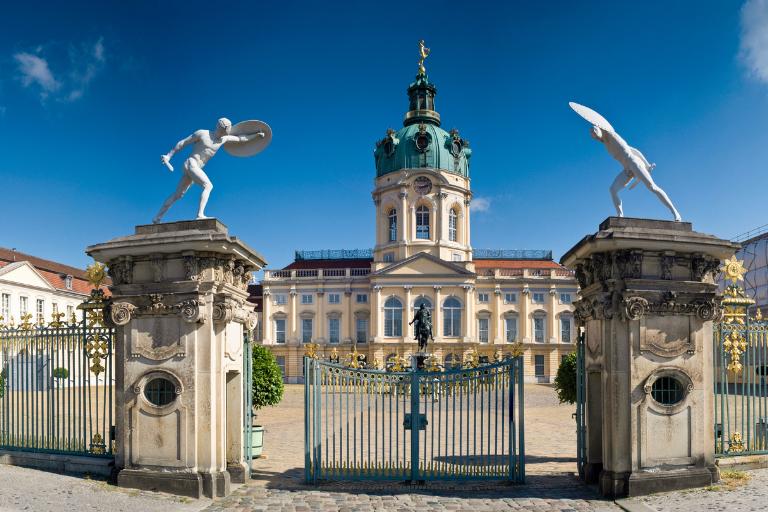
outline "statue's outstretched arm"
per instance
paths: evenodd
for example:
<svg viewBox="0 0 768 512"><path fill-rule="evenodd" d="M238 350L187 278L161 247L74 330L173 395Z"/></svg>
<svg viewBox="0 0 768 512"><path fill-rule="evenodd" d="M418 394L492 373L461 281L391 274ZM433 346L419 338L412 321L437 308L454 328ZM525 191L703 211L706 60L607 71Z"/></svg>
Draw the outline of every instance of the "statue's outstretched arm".
<svg viewBox="0 0 768 512"><path fill-rule="evenodd" d="M222 137L223 143L232 142L247 142L258 137L265 138L265 133L260 131L252 134L240 135L226 135Z"/></svg>
<svg viewBox="0 0 768 512"><path fill-rule="evenodd" d="M186 138L181 140L168 152L166 156L169 161L175 153L181 150L188 145L197 141L199 137L197 133L193 133L193 134Z"/></svg>

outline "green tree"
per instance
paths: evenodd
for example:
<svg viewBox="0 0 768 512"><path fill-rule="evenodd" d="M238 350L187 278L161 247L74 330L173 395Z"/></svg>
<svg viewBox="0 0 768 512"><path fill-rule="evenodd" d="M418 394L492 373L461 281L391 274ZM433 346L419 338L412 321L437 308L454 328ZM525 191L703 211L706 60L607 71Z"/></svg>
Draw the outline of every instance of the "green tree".
<svg viewBox="0 0 768 512"><path fill-rule="evenodd" d="M282 399L284 391L284 386L283 379L280 368L276 361L275 357L269 349L261 345L253 343L252 358L253 362L252 373L252 405L254 409L259 409L265 406L274 405L278 404Z"/></svg>
<svg viewBox="0 0 768 512"><path fill-rule="evenodd" d="M559 367L557 373L554 383L555 387L560 403L564 403L575 404L577 396L577 355L575 351L564 357Z"/></svg>

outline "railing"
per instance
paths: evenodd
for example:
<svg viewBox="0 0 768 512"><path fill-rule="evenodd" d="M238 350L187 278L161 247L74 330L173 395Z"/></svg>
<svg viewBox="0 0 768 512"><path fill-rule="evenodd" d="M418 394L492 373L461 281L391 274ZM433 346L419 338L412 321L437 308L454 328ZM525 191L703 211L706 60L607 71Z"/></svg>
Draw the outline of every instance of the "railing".
<svg viewBox="0 0 768 512"><path fill-rule="evenodd" d="M114 331L105 326L103 318L103 295L100 290L94 290L90 299L79 306L83 313L81 320L73 317L64 321L63 314L54 313L54 319L47 325L31 325L29 314L23 316L18 327L10 324L0 325L0 442L1 448L97 456L113 456L111 438L114 410L113 366L112 362Z"/></svg>
<svg viewBox="0 0 768 512"><path fill-rule="evenodd" d="M299 250L295 251L295 261L310 260L326 260L349 259L373 259L373 253L372 249L347 249L329 250Z"/></svg>
<svg viewBox="0 0 768 512"><path fill-rule="evenodd" d="M338 279L352 277L363 277L370 274L370 268L335 268L333 269L304 269L282 270L265 270L265 280L270 281L279 280L302 279L325 279L323 278Z"/></svg>
<svg viewBox="0 0 768 512"><path fill-rule="evenodd" d="M552 250L531 250L509 249L473 249L473 259L506 259L529 260L552 260Z"/></svg>

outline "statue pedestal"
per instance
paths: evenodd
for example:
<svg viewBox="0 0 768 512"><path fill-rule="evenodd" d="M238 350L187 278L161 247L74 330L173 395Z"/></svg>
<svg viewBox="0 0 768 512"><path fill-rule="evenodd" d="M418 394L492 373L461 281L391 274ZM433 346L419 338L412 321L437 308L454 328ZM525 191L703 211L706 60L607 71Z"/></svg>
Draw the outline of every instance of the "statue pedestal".
<svg viewBox="0 0 768 512"><path fill-rule="evenodd" d="M429 356L425 353L417 353L411 355L411 367L413 371L423 371L425 368L425 362Z"/></svg>
<svg viewBox="0 0 768 512"><path fill-rule="evenodd" d="M714 276L721 259L731 256L739 246L730 242L693 231L690 223L610 217L601 224L598 232L583 239L562 258L562 263L575 271L581 288L579 301L575 303L577 321L585 328L587 460L585 478L598 481L603 496L617 497L708 485L720 478L714 464L713 375L713 319L718 317L720 308Z"/></svg>
<svg viewBox="0 0 768 512"><path fill-rule="evenodd" d="M248 467L243 455L244 396L243 367L243 333L255 327L256 315L246 301L251 272L265 266L263 258L235 237L229 236L226 227L214 218L152 225L137 226L135 234L88 247L86 252L96 260L107 264L112 281L109 319L115 325L116 459L119 486L161 491L194 497L228 495L231 481L243 481Z"/></svg>

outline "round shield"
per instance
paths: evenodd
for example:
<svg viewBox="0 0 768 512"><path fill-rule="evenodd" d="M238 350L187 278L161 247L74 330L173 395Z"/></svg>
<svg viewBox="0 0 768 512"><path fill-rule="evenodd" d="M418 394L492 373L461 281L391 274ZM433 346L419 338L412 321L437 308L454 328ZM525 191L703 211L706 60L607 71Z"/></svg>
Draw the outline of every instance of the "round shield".
<svg viewBox="0 0 768 512"><path fill-rule="evenodd" d="M569 106L579 115L590 123L602 129L615 133L615 130L609 122L605 118L595 111L588 107L574 102L569 102Z"/></svg>
<svg viewBox="0 0 768 512"><path fill-rule="evenodd" d="M246 142L228 142L222 147L230 154L237 157L249 157L257 154L263 150L270 144L272 136L271 128L266 123L256 120L250 120L241 122L233 126L230 131L230 135L236 135L240 136L247 135L251 135L260 132L264 132L264 137L257 136Z"/></svg>

